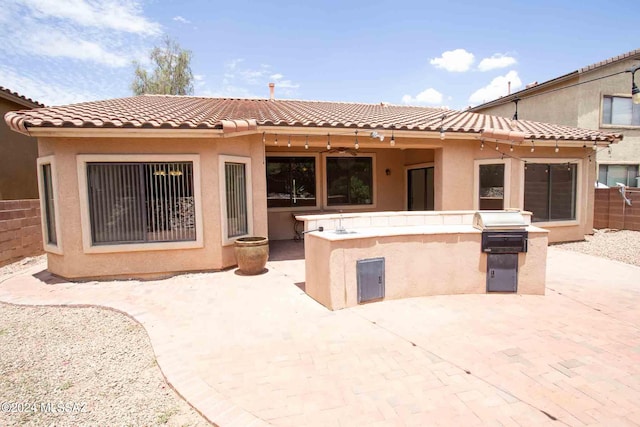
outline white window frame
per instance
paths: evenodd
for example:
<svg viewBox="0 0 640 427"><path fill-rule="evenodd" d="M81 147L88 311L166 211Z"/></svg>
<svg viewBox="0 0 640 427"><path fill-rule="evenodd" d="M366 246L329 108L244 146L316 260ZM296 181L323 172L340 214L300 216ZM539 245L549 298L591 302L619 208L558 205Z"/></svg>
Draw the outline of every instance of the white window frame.
<svg viewBox="0 0 640 427"><path fill-rule="evenodd" d="M567 158L522 158L527 162L521 166L520 183L520 209L524 210L525 167L526 164L566 164L568 163L576 165L576 198L575 202L576 216L574 220L536 222L531 224L542 228L549 227L554 227L575 226L580 225L582 217L583 205L587 201L583 193L586 183L584 182L587 178L583 172L584 169L583 164L585 160L579 160Z"/></svg>
<svg viewBox="0 0 640 427"><path fill-rule="evenodd" d="M473 210L479 210L480 172L480 165L504 164L504 184L503 205L503 209L511 208L511 159L506 159L497 158L493 159L482 159L474 160L474 176L473 199Z"/></svg>
<svg viewBox="0 0 640 427"><path fill-rule="evenodd" d="M200 170L200 156L196 154L82 154L76 155L82 236L84 253L107 253L164 250L203 248L203 224ZM93 245L91 237L91 228L88 195L87 170L87 164L96 162L105 163L115 163L130 162L134 163L157 162L192 162L193 168L193 187L196 229L196 239L191 241L171 242L128 243L109 245Z"/></svg>
<svg viewBox="0 0 640 427"><path fill-rule="evenodd" d="M251 167L251 157L228 155L219 155L219 190L222 233L222 245L225 246L233 245L236 239L253 235L253 208L252 204L253 200L252 172ZM247 234L236 236L229 238L228 235L227 206L226 189L226 172L225 163L241 163L245 165L246 192L247 220ZM266 189L266 181L265 183L265 191Z"/></svg>
<svg viewBox="0 0 640 427"><path fill-rule="evenodd" d="M639 129L640 125L636 125L608 124L603 122L604 105L604 101L605 97L614 97L631 99L631 96L627 93L615 93L611 94L607 93L601 93L600 101L600 105L599 120L600 128L609 129Z"/></svg>
<svg viewBox="0 0 640 427"><path fill-rule="evenodd" d="M45 251L61 255L63 254L62 240L59 203L59 190L57 176L56 160L54 155L42 157L37 159L37 175L41 214L41 226L43 242L43 247ZM45 197L45 193L42 170L42 166L50 164L51 172L51 177L53 193L54 219L55 220L56 244L49 243L49 231L47 227Z"/></svg>
<svg viewBox="0 0 640 427"><path fill-rule="evenodd" d="M327 181L328 177L327 168L327 159L332 158L353 158L352 154L344 153L333 153L335 154L323 153L322 155L323 175L322 179L323 199L323 209L332 210L350 210L375 209L377 205L377 184L376 179L377 175L376 158L376 153L361 153L359 151L356 157L368 157L372 159L372 203L368 204L352 205L354 204L340 205L328 205L328 185Z"/></svg>
<svg viewBox="0 0 640 427"><path fill-rule="evenodd" d="M280 212L301 211L312 210L321 208L321 201L323 197L321 193L322 186L320 169L321 169L319 153L293 152L289 153L271 152L267 152L265 157L302 157L313 158L315 159L316 191L316 203L314 206L288 207L268 207L268 212Z"/></svg>

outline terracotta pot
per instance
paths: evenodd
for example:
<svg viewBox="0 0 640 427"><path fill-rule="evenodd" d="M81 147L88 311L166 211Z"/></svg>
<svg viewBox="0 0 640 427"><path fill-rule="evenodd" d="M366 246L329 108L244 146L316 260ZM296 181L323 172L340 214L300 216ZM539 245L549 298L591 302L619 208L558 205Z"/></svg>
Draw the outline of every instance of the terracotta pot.
<svg viewBox="0 0 640 427"><path fill-rule="evenodd" d="M269 254L269 242L267 237L243 237L235 240L234 249L237 263L240 273L248 275L254 275L262 273L265 271L265 267Z"/></svg>

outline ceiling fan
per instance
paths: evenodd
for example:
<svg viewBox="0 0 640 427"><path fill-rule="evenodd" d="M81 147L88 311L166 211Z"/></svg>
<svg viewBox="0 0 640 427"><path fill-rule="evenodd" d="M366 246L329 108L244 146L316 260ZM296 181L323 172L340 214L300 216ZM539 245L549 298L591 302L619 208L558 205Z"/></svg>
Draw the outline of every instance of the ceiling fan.
<svg viewBox="0 0 640 427"><path fill-rule="evenodd" d="M331 148L327 150L322 151L322 153L326 153L335 154L335 153L342 154L348 154L353 156L357 156L357 152L355 149L343 147L338 147L336 148Z"/></svg>

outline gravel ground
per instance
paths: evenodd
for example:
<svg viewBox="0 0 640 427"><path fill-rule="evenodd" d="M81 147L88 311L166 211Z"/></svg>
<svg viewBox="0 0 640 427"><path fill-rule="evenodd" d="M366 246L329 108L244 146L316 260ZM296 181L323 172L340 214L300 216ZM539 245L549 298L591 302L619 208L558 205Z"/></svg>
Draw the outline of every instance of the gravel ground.
<svg viewBox="0 0 640 427"><path fill-rule="evenodd" d="M586 241L569 243L558 244L553 246L559 248L607 258L638 266L640 266L640 231L620 230L603 229L601 230L595 230L594 236L586 236Z"/></svg>
<svg viewBox="0 0 640 427"><path fill-rule="evenodd" d="M141 326L124 315L113 311L93 308L34 307L0 304L0 426L206 426L211 425L174 392L166 383L155 360L148 336ZM63 410L52 414L52 409ZM7 401L16 403L7 407Z"/></svg>

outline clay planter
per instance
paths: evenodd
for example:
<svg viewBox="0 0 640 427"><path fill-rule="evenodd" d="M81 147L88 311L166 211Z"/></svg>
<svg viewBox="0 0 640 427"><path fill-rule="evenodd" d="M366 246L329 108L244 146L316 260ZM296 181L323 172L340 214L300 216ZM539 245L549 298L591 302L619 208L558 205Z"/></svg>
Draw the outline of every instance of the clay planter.
<svg viewBox="0 0 640 427"><path fill-rule="evenodd" d="M269 242L267 237L243 237L235 240L234 249L239 272L246 275L254 275L262 273L265 271L265 267L269 254Z"/></svg>

